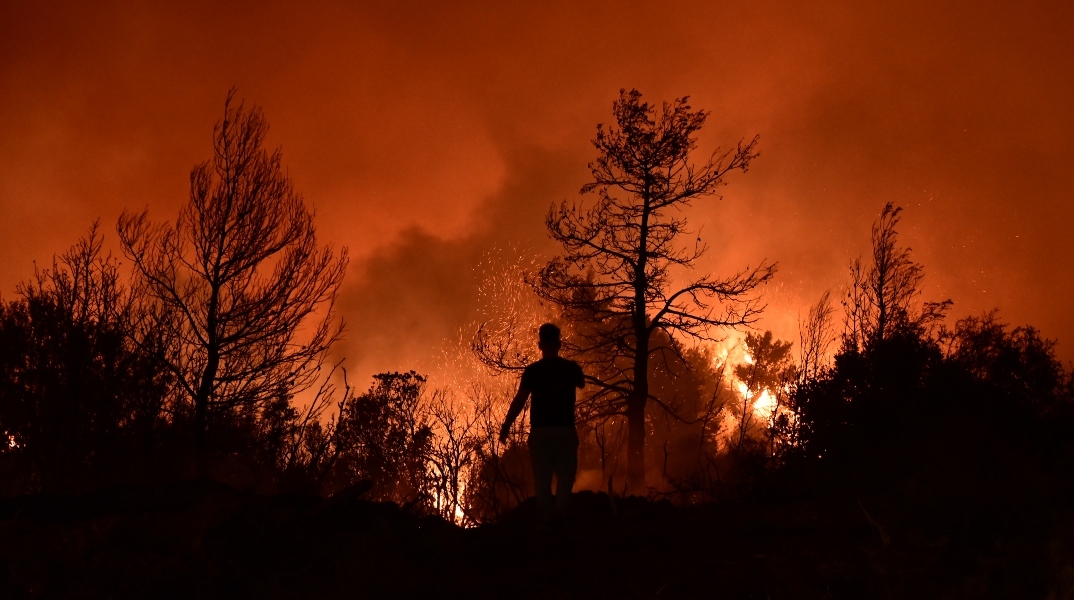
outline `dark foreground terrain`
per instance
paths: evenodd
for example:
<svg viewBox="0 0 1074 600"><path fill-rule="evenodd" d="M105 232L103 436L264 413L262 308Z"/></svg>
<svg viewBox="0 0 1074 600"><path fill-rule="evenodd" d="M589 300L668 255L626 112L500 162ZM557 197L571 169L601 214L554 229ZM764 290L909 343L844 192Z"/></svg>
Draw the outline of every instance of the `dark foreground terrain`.
<svg viewBox="0 0 1074 600"><path fill-rule="evenodd" d="M442 598L961 598L965 597L1074 598L1074 518L1037 520L1031 515L1015 515L1010 522L1024 524L1015 530L1000 524L985 531L950 529L947 535L928 534L884 516L897 509L877 500L821 501L755 498L692 508L674 508L670 504L589 493L576 494L571 524L551 532L535 526L529 503L492 526L463 530L434 517L417 517L392 504L368 502L343 493L330 500L309 496L265 496L210 484L178 484L167 486L113 489L82 497L25 497L0 500L0 596L8 598L339 598L437 597Z"/></svg>

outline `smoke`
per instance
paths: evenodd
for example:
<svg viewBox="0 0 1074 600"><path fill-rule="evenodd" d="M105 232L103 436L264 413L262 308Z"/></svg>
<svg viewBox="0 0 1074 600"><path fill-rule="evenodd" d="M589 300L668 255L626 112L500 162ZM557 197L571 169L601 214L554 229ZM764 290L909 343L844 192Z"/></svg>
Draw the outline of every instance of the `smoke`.
<svg viewBox="0 0 1074 600"><path fill-rule="evenodd" d="M760 133L762 156L747 175L733 177L722 201L699 204L689 216L713 251L699 269L723 274L766 259L781 262L764 327L793 339L797 312L845 282L847 262L867 250L869 225L887 200L905 206L903 238L927 271L926 298L954 298L956 317L998 307L1011 323L1033 323L1049 337L1074 338L1066 307L1074 289L1072 186L1074 149L1072 10L1069 3L1043 2L1017 11L1000 2L944 3L777 2L734 6L692 1L664 3L659 11L642 2L540 3L328 3L298 7L284 3L141 3L118 0L93 5L10 3L0 10L0 273L0 290L8 291L54 252L68 246L98 216L107 225L125 208L149 207L154 218L172 217L186 196L188 170L209 155L211 129L229 87L264 108L293 180L317 211L320 239L349 247L354 260L341 306L350 325L342 353L357 376L388 369L422 368L442 341L470 319L477 287L473 270L487 248L511 246L550 253L542 217L552 202L575 197L593 153L588 143L621 87L636 87L654 102L689 94L695 106L713 111L699 144L702 152ZM1060 346L1061 357L1072 357L1069 341Z"/></svg>
<svg viewBox="0 0 1074 600"><path fill-rule="evenodd" d="M532 147L513 152L512 165L501 192L483 201L474 216L474 231L468 235L445 239L418 229L406 230L396 241L363 260L342 293L341 308L347 319L347 332L341 351L356 374L367 375L385 370L419 369L428 372L437 368L444 346L456 342L463 329L472 334L472 325L483 318L483 311L496 310L479 296L498 261L545 255L554 250L545 236L544 219L551 198L570 197L580 186L571 158ZM499 249L513 256L490 261L490 254Z"/></svg>

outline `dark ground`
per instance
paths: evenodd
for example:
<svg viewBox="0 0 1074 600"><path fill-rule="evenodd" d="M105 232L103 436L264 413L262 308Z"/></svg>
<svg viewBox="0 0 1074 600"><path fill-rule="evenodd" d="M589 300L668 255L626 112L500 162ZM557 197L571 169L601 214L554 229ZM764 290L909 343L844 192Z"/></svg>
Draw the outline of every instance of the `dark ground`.
<svg viewBox="0 0 1074 600"><path fill-rule="evenodd" d="M575 494L571 523L549 532L534 526L531 504L524 505L495 525L465 531L434 517L416 517L394 505L344 497L264 496L210 484L177 484L168 486L114 489L80 497L35 496L0 500L0 595L9 598L408 598L412 597L467 598L1069 598L1074 597L1074 519L1036 531L961 533L935 536L883 523L891 508L879 501L754 498L691 508L675 508L668 504L589 493Z"/></svg>

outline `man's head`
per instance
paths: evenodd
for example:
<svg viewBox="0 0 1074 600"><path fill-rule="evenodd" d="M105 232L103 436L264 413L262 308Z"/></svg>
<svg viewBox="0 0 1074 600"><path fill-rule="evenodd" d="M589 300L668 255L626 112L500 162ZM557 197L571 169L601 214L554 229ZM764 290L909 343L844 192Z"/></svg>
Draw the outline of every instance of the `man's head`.
<svg viewBox="0 0 1074 600"><path fill-rule="evenodd" d="M557 355L561 345L561 331L557 326L551 323L545 323L539 327L539 341L538 345L544 354Z"/></svg>

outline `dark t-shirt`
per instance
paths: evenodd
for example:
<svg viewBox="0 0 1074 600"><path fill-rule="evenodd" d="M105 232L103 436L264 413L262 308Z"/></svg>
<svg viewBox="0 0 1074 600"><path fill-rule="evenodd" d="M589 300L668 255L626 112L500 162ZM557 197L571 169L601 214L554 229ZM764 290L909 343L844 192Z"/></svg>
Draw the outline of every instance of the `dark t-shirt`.
<svg viewBox="0 0 1074 600"><path fill-rule="evenodd" d="M576 362L560 357L542 359L526 367L522 376L520 388L532 392L531 427L574 427L575 421L576 389L584 385L584 376L581 368Z"/></svg>

